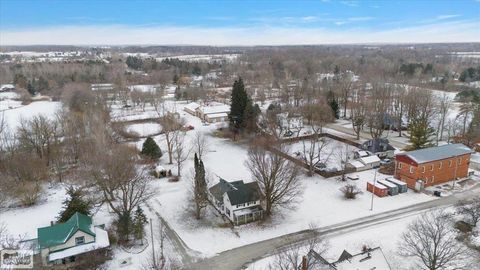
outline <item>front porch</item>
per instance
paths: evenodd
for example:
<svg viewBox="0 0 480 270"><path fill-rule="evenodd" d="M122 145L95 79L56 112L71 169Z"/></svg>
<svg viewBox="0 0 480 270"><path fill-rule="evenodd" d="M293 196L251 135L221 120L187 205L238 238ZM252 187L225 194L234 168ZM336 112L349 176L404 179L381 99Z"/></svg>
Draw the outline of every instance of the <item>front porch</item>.
<svg viewBox="0 0 480 270"><path fill-rule="evenodd" d="M258 220L262 220L263 218L263 213L264 211L261 206L255 206L253 207L247 208L234 211L233 214L234 219L233 221L235 225L245 224L251 222Z"/></svg>

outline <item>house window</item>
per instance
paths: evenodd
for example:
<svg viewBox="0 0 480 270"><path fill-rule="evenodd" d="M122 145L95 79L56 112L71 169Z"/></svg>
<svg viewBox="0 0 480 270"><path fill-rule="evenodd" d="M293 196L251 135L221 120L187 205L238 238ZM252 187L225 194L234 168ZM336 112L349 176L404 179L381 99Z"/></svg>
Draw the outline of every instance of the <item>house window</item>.
<svg viewBox="0 0 480 270"><path fill-rule="evenodd" d="M452 167L452 160L449 160L449 167Z"/></svg>
<svg viewBox="0 0 480 270"><path fill-rule="evenodd" d="M398 169L401 169L402 167L402 163L400 161L398 164Z"/></svg>
<svg viewBox="0 0 480 270"><path fill-rule="evenodd" d="M430 171L433 171L434 169L434 165L432 163Z"/></svg>
<svg viewBox="0 0 480 270"><path fill-rule="evenodd" d="M462 159L460 157L458 160L458 165L462 165L461 164Z"/></svg>
<svg viewBox="0 0 480 270"><path fill-rule="evenodd" d="M422 173L425 173L426 169L425 171L425 166L422 166Z"/></svg>
<svg viewBox="0 0 480 270"><path fill-rule="evenodd" d="M442 167L443 162L441 160L439 163L439 169L443 168Z"/></svg>
<svg viewBox="0 0 480 270"><path fill-rule="evenodd" d="M435 178L435 176L432 176L431 182L433 183Z"/></svg>
<svg viewBox="0 0 480 270"><path fill-rule="evenodd" d="M414 169L414 167L412 166L410 166L410 171L409 169L410 173L413 173Z"/></svg>
<svg viewBox="0 0 480 270"><path fill-rule="evenodd" d="M80 245L85 243L85 239L84 236L80 236L82 237L76 237L75 240L75 245Z"/></svg>

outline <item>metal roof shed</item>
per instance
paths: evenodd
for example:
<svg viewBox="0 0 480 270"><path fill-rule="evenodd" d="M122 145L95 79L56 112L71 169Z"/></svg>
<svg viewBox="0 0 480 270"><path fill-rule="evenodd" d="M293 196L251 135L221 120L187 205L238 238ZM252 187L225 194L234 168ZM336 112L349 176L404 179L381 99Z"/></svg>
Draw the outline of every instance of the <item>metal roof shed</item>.
<svg viewBox="0 0 480 270"><path fill-rule="evenodd" d="M408 190L407 184L404 182L398 180L394 178L388 177L390 178L386 178L386 182L387 181L394 184L398 186L398 192L401 193L406 193Z"/></svg>
<svg viewBox="0 0 480 270"><path fill-rule="evenodd" d="M388 194L391 196L397 195L399 193L398 188L398 186L394 184L384 180L379 180L376 182L387 187L388 189Z"/></svg>

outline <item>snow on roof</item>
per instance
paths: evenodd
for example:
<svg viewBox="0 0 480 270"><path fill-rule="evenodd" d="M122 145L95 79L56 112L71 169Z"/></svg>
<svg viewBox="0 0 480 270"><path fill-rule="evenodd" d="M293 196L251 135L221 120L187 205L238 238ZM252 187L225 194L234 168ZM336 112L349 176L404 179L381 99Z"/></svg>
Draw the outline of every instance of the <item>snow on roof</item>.
<svg viewBox="0 0 480 270"><path fill-rule="evenodd" d="M155 92L159 87L159 85L151 85L145 84L147 85L132 85L128 86L129 90L131 91L148 92Z"/></svg>
<svg viewBox="0 0 480 270"><path fill-rule="evenodd" d="M359 161L366 165L366 164L377 163L375 162L380 162L380 158L377 157L379 156L373 155L371 156L363 157L359 158Z"/></svg>
<svg viewBox="0 0 480 270"><path fill-rule="evenodd" d="M207 106L202 106L198 108L204 114L210 114L225 113L229 113L230 111L230 107L231 106L223 104L225 105Z"/></svg>
<svg viewBox="0 0 480 270"><path fill-rule="evenodd" d="M351 269L360 270L372 270L370 269L386 270L391 269L381 249L380 248L370 249L369 251L354 255L348 259L335 263L336 269L339 270L353 270Z"/></svg>
<svg viewBox="0 0 480 270"><path fill-rule="evenodd" d="M56 252L50 253L48 259L52 261L69 257L99 249L107 247L110 245L107 231L104 230L98 227L95 227L95 232L96 236L95 238L95 242L79 245Z"/></svg>
<svg viewBox="0 0 480 270"><path fill-rule="evenodd" d="M188 109L189 110L194 111L202 105L199 105L199 104L195 102L192 102L184 106L184 109Z"/></svg>
<svg viewBox="0 0 480 270"><path fill-rule="evenodd" d="M15 86L12 84L4 84L0 85L0 91L2 91L10 89L15 89Z"/></svg>
<svg viewBox="0 0 480 270"><path fill-rule="evenodd" d="M390 188L397 188L397 185L394 184L388 181L384 180L378 180L378 184L379 183Z"/></svg>
<svg viewBox="0 0 480 270"><path fill-rule="evenodd" d="M227 117L228 115L227 113L223 112L222 113L218 113L208 114L208 117L211 118L223 117Z"/></svg>
<svg viewBox="0 0 480 270"><path fill-rule="evenodd" d="M424 163L448 158L472 153L475 152L468 147L460 143L456 144L449 144L441 146L422 149L408 152L399 154L397 155L403 155L407 156L413 160L418 163Z"/></svg>
<svg viewBox="0 0 480 270"><path fill-rule="evenodd" d="M355 161L352 161L351 160L350 165L356 168L361 168L365 166L364 164L359 161L353 160Z"/></svg>
<svg viewBox="0 0 480 270"><path fill-rule="evenodd" d="M365 157L369 156L369 153L368 152L363 150L361 150L357 151L357 152L360 157Z"/></svg>

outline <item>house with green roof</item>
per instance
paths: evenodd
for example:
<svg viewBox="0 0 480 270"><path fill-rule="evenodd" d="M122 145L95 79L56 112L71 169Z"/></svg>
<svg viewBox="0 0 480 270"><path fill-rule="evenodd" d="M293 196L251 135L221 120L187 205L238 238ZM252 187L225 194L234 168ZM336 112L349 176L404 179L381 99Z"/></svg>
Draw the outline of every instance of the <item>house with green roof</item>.
<svg viewBox="0 0 480 270"><path fill-rule="evenodd" d="M218 183L209 188L209 197L211 201L217 209L220 212L227 217L230 221L236 225L242 224L258 220L263 219L263 209L261 205L262 194L258 185L258 183L254 182L246 183L242 180L229 182L224 179L220 178Z"/></svg>
<svg viewBox="0 0 480 270"><path fill-rule="evenodd" d="M90 252L108 247L110 245L107 232L100 226L93 226L92 218L77 212L69 219L65 222L56 224L50 226L37 229L38 243L43 265L55 268L63 268L67 265L75 264L78 256Z"/></svg>

